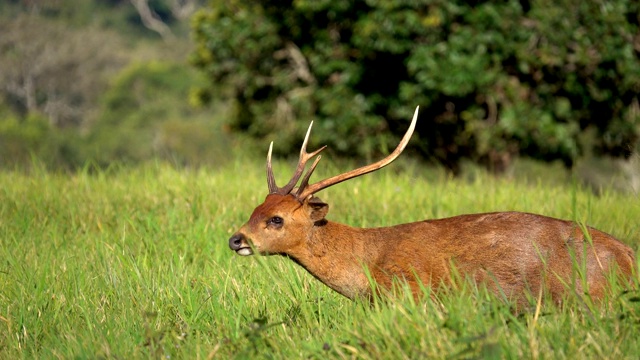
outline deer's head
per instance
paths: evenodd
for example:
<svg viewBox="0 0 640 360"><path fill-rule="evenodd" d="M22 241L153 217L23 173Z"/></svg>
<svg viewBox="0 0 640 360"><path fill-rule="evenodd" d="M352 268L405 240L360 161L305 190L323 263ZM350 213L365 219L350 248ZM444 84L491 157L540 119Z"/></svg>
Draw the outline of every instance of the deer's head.
<svg viewBox="0 0 640 360"><path fill-rule="evenodd" d="M271 164L272 142L267 157L267 180L269 192L264 202L254 210L248 222L241 227L229 240L229 247L240 255L252 255L256 249L260 254L290 254L296 247L304 246L316 226L321 226L326 222L325 217L328 211L328 205L313 195L326 188L339 183L380 169L395 160L405 148L414 130L418 115L418 108L416 108L411 124L398 146L391 154L379 161L323 180L313 184L309 184L309 180L321 157L319 153L326 148L326 145L311 153L307 152L306 147L313 123L310 125L301 148L299 161L294 174L289 182L284 187L277 187ZM314 161L303 177L307 161L315 157Z"/></svg>

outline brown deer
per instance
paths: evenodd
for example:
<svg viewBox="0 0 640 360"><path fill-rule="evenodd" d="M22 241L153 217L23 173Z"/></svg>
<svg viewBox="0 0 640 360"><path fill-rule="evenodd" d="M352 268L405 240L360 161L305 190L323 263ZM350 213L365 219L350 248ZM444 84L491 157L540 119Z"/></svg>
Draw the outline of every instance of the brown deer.
<svg viewBox="0 0 640 360"><path fill-rule="evenodd" d="M321 190L344 181L378 170L395 160L405 148L415 128L418 112L417 107L410 126L397 148L387 157L375 163L311 184L309 179L320 159L319 154L326 146L308 154L306 148L312 122L302 145L299 161L293 177L283 188L276 185L271 163L272 142L267 157L267 178L269 193L264 202L254 210L248 222L228 240L230 248L241 256L251 255L255 252L266 255L279 254L291 258L327 286L348 298L369 297L373 294L370 278L378 289L392 290L397 280L407 282L416 298L425 292L420 287L430 286L434 289L451 286L457 274L487 286L493 292L517 303L526 304L528 294L542 294L543 289L558 303L569 292L585 293L596 299L602 298L608 287L610 275L618 275L626 284L630 284L635 273L635 258L632 249L606 233L568 221L528 213L502 212L462 215L443 219L422 221L380 228L356 228L331 221L326 218L329 206L313 195ZM297 187L307 161L316 156L315 160Z"/></svg>

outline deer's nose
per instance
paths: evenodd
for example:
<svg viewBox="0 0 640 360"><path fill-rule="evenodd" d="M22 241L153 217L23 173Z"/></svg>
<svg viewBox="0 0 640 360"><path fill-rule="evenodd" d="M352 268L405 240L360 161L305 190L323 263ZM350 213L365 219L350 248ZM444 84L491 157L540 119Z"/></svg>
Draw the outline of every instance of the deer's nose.
<svg viewBox="0 0 640 360"><path fill-rule="evenodd" d="M236 251L243 247L246 244L244 235L240 233L237 233L230 237L229 242L229 246L231 250Z"/></svg>

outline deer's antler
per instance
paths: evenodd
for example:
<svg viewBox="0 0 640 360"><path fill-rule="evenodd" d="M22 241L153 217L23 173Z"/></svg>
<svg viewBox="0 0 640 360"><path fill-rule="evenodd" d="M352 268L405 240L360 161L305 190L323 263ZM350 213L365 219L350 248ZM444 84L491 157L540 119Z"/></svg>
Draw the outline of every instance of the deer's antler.
<svg viewBox="0 0 640 360"><path fill-rule="evenodd" d="M376 162L323 180L311 185L304 184L297 191L296 196L301 200L322 190L336 184L380 169L386 166L392 162L402 153L409 141L414 131L418 116L419 107L417 107L415 111L411 124L399 144L393 152L386 157ZM315 163L305 178L308 179L315 167Z"/></svg>
<svg viewBox="0 0 640 360"><path fill-rule="evenodd" d="M285 186L281 188L277 186L273 172L271 160L273 141L270 145L267 158L267 178L269 193L285 195L291 193L300 178L308 160L317 155L326 148L326 145L311 153L307 152L306 148L313 122L311 122L302 145L300 153L299 160L296 170L290 181ZM314 162L314 164L311 169L314 169L319 159ZM304 178L308 180L308 176Z"/></svg>
<svg viewBox="0 0 640 360"><path fill-rule="evenodd" d="M411 124L396 149L388 156L374 163L331 177L310 185L308 183L309 179L322 156L318 156L305 175L299 187L294 195L301 201L314 194L324 189L336 184L380 169L391 163L402 153L409 141L415 129L419 108L417 106ZM275 193L284 195L291 193L303 172L307 161L318 154L327 147L325 146L311 153L307 153L306 147L313 122L311 123L304 140L301 150L298 165L292 178L287 185L281 188L276 186L271 164L272 143L269 149L267 160L267 179L270 193Z"/></svg>

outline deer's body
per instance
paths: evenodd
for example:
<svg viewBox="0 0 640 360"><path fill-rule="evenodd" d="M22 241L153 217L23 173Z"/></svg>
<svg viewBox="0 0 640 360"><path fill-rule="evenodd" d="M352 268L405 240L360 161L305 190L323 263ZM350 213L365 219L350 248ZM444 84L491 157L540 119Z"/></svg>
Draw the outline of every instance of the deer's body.
<svg viewBox="0 0 640 360"><path fill-rule="evenodd" d="M262 204L255 209L248 222L229 239L229 246L240 255L250 255L257 251L263 254L278 254L290 257L326 285L348 298L372 296L372 288L368 274L380 289L392 289L395 280L407 282L417 298L422 293L421 286L430 286L435 289L452 284L457 279L467 278L485 285L498 295L523 304L528 293L536 295L543 289L557 302L569 291L587 292L594 298L602 298L613 275L628 282L635 272L635 257L630 248L606 233L571 222L533 214L516 212L502 212L464 215L436 220L429 220L379 228L357 228L327 220L328 206L312 194L336 183L382 168L397 157L408 141L417 117L417 109L411 127L394 153L381 161L311 185L307 183L319 157L314 163L298 189L294 189L304 169L304 164L321 150L307 155L305 138L296 174L284 188L275 187L269 156L267 169L270 193Z"/></svg>
<svg viewBox="0 0 640 360"><path fill-rule="evenodd" d="M251 239L256 250L267 253L286 255L294 260L327 286L347 297L370 297L372 288L367 273L384 289L390 289L395 279L407 282L417 297L422 293L421 284L436 289L451 283L454 279L453 271L487 286L497 294L518 302L525 301L527 292L537 294L541 286L557 301L570 289L580 292L587 291L596 299L604 294L609 274L615 272L624 276L631 275L634 265L634 255L631 249L606 233L590 228L585 229L589 235L585 238L583 229L575 223L533 214L517 212L502 212L465 215L435 220L429 220L379 228L357 228L323 219L314 219L313 205L302 204L292 195L269 195L264 204L257 208L249 222L241 231L245 238ZM269 218L289 213L296 215L283 221L295 230L287 232L287 237L265 242L254 235L264 230ZM578 271L583 271L587 286L583 290L583 282Z"/></svg>

